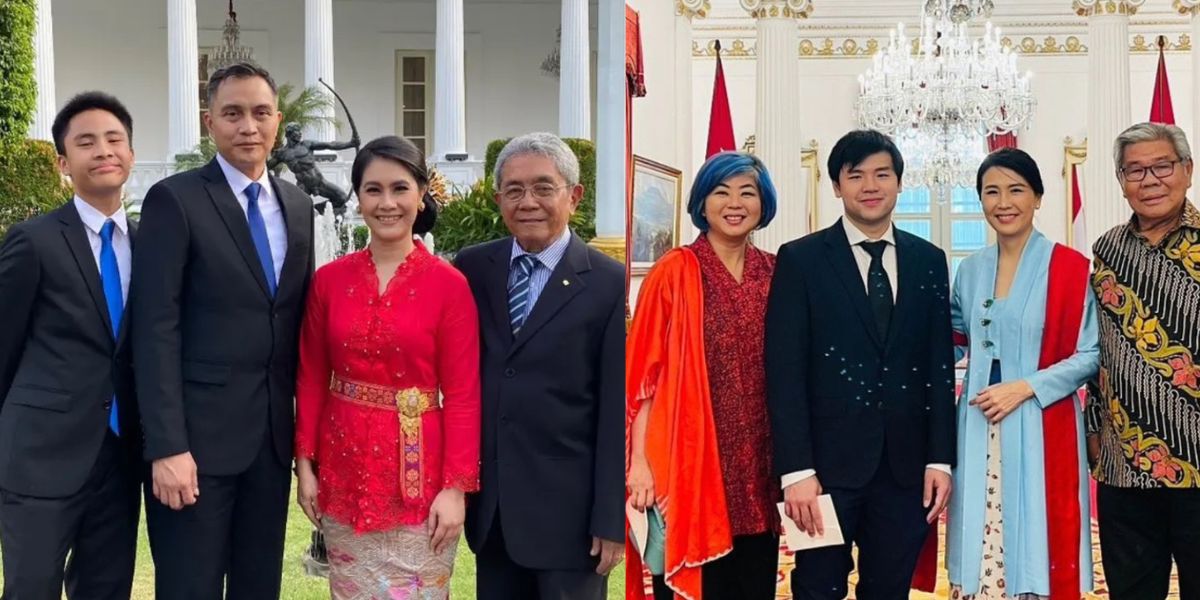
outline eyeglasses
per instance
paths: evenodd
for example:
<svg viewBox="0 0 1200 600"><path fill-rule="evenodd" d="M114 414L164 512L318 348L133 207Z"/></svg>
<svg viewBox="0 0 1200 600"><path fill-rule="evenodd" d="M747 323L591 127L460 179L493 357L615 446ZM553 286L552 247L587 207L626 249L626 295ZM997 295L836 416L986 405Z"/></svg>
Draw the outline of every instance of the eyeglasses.
<svg viewBox="0 0 1200 600"><path fill-rule="evenodd" d="M1160 180L1168 177L1172 175L1174 171L1176 163L1182 163L1182 160L1176 159L1176 160L1160 162L1148 167L1143 167L1137 166L1120 169L1118 172L1126 182L1139 182L1144 180L1149 172Z"/></svg>
<svg viewBox="0 0 1200 600"><path fill-rule="evenodd" d="M501 198L507 202L515 203L521 201L529 192L536 200L548 200L553 198L558 191L569 186L565 185L553 185L544 183L540 183L529 187L525 187L517 186L507 187L500 191Z"/></svg>

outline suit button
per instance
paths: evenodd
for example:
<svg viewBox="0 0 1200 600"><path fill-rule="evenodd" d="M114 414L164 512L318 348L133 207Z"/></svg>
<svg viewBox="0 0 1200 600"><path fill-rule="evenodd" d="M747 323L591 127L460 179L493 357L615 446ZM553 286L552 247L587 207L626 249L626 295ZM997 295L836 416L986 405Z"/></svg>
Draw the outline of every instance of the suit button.
<svg viewBox="0 0 1200 600"><path fill-rule="evenodd" d="M505 377L510 378L514 377L515 375L515 370L511 368L506 368L504 372Z"/></svg>
<svg viewBox="0 0 1200 600"><path fill-rule="evenodd" d="M107 411L111 409L112 403L111 398L110 400L106 400L103 404L103 409Z"/></svg>

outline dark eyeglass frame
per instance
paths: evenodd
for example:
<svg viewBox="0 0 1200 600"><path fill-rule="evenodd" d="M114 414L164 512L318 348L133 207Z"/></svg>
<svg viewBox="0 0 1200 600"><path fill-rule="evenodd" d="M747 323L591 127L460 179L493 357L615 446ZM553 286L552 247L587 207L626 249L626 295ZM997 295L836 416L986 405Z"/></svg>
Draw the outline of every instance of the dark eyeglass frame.
<svg viewBox="0 0 1200 600"><path fill-rule="evenodd" d="M1135 183L1145 180L1148 173L1160 180L1171 176L1174 172L1176 163L1182 164L1187 161L1180 159L1174 159L1169 161L1162 161L1146 167L1137 166L1118 169L1118 176L1124 181Z"/></svg>

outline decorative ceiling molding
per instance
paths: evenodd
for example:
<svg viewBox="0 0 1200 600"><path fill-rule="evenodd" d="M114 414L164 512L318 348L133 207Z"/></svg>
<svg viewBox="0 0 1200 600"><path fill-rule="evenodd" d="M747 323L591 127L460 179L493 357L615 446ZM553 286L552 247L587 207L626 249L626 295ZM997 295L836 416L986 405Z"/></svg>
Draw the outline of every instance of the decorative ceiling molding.
<svg viewBox="0 0 1200 600"><path fill-rule="evenodd" d="M836 37L801 37L798 44L798 56L802 59L845 58L861 58L873 56L888 40L871 36L841 36ZM1038 56L1087 55L1088 47L1082 37L1073 35L1050 35L1037 38L1030 36L1003 36L1001 42L1019 55ZM756 59L756 38L722 37L721 59ZM1130 54L1150 54L1158 51L1153 38L1139 33L1131 36ZM1191 52L1192 42L1189 34L1184 33L1167 37L1166 52L1171 53ZM716 56L715 40L693 40L692 52L693 58L712 58Z"/></svg>
<svg viewBox="0 0 1200 600"><path fill-rule="evenodd" d="M683 16L692 19L705 19L712 10L711 4L709 0L675 0L676 16Z"/></svg>

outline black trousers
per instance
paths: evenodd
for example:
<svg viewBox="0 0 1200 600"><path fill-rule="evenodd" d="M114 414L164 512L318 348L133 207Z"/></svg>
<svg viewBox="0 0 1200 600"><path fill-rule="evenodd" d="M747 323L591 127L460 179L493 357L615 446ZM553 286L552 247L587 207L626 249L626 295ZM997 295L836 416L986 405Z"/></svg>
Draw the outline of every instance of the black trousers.
<svg viewBox="0 0 1200 600"><path fill-rule="evenodd" d="M230 600L271 600L279 598L287 514L292 473L277 460L270 437L266 435L259 453L249 468L240 474L225 476L199 475L200 496L194 505L175 511L155 498L149 483L145 486L148 534L155 566L155 599L160 600L212 600L224 597Z"/></svg>
<svg viewBox="0 0 1200 600"><path fill-rule="evenodd" d="M779 537L777 533L767 532L753 535L734 536L733 547L729 554L702 566L702 595L707 600L772 600L776 597L779 549ZM673 600L675 595L666 584L663 576L654 576L654 600Z"/></svg>
<svg viewBox="0 0 1200 600"><path fill-rule="evenodd" d="M1143 489L1121 488L1099 484L1097 498L1103 568L1112 600L1159 600L1167 597L1170 573L1173 559L1179 576L1181 600L1200 600L1200 489Z"/></svg>
<svg viewBox="0 0 1200 600"><path fill-rule="evenodd" d="M795 555L796 567L792 574L792 590L796 600L840 600L848 596L848 575L854 567L850 543L858 546L858 583L855 591L857 600L901 600L909 598L909 589L920 551L930 528L924 519L928 511L922 505L922 486L905 487L896 482L885 452L874 478L862 489L825 489L831 496L846 544L800 552Z"/></svg>
<svg viewBox="0 0 1200 600"><path fill-rule="evenodd" d="M67 596L72 600L129 600L135 563L140 500L140 466L120 440L109 431L106 436L89 477L80 491L66 498L36 498L0 490L0 544L3 550L4 588L0 597L4 600L61 600L65 581Z"/></svg>
<svg viewBox="0 0 1200 600"><path fill-rule="evenodd" d="M607 593L607 576L598 575L593 568L585 570L540 570L523 567L512 560L506 549L498 510L493 523L489 529L488 536L476 558L476 599L481 600L605 600Z"/></svg>

